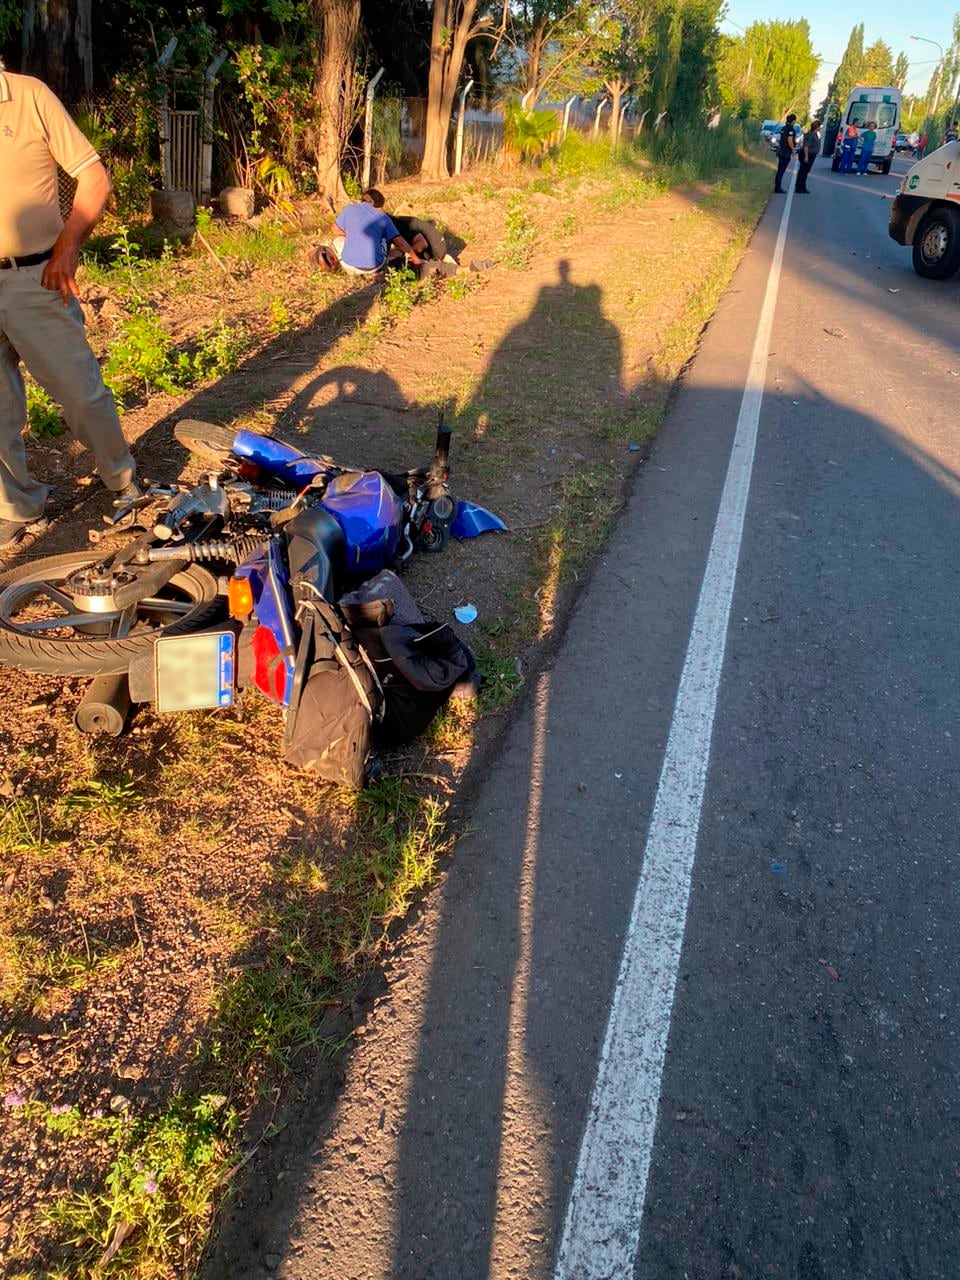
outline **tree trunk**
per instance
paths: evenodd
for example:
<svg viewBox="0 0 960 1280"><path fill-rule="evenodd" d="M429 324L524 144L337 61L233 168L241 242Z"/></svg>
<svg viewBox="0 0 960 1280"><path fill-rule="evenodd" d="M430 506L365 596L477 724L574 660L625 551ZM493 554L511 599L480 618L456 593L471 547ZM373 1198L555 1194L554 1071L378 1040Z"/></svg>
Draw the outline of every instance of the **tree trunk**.
<svg viewBox="0 0 960 1280"><path fill-rule="evenodd" d="M85 95L93 91L92 0L30 0L26 0L23 7L21 71L42 80L67 104L73 106Z"/></svg>
<svg viewBox="0 0 960 1280"><path fill-rule="evenodd" d="M546 32L546 23L542 22L535 26L531 32L526 46L527 56L526 90L528 94L533 90L533 100L535 104L539 89L540 71Z"/></svg>
<svg viewBox="0 0 960 1280"><path fill-rule="evenodd" d="M319 193L338 207L347 199L341 176L342 155L355 118L355 69L356 47L360 13L360 0L311 0L311 12L320 31L320 38L315 74L315 94L319 111L318 136L316 151L316 170Z"/></svg>
<svg viewBox="0 0 960 1280"><path fill-rule="evenodd" d="M463 66L467 45L479 0L434 0L424 150L420 173L426 179L442 180L450 177L447 154L450 121L456 92Z"/></svg>
<svg viewBox="0 0 960 1280"><path fill-rule="evenodd" d="M609 129L611 140L615 144L619 135L619 127L622 99L628 86L626 82L619 80L605 81L605 87L611 98L611 107Z"/></svg>

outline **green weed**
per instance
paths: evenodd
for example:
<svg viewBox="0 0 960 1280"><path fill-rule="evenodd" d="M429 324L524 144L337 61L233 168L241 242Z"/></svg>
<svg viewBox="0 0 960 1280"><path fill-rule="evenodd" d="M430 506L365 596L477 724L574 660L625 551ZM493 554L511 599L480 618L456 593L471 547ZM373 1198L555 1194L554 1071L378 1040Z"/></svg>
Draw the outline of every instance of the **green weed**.
<svg viewBox="0 0 960 1280"><path fill-rule="evenodd" d="M497 249L497 255L502 264L509 269L519 271L527 270L530 266L536 234L536 230L525 209L522 195L513 195L509 202L505 219L504 235Z"/></svg>
<svg viewBox="0 0 960 1280"><path fill-rule="evenodd" d="M279 336L293 327L293 321L289 308L280 296L275 296L270 300L269 313L268 332L273 336Z"/></svg>
<svg viewBox="0 0 960 1280"><path fill-rule="evenodd" d="M236 1160L237 1115L218 1094L190 1098L180 1094L159 1114L137 1116L83 1117L73 1109L52 1117L48 1111L38 1117L49 1127L53 1119L68 1136L84 1133L106 1145L112 1158L101 1192L75 1191L52 1206L44 1216L76 1254L69 1273L76 1280L91 1280L95 1277L155 1277L182 1272L187 1260L194 1257L209 1221L214 1194Z"/></svg>
<svg viewBox="0 0 960 1280"><path fill-rule="evenodd" d="M458 301L463 301L478 291L482 283L479 276L474 273L461 272L449 279L446 285L447 296Z"/></svg>
<svg viewBox="0 0 960 1280"><path fill-rule="evenodd" d="M411 268L405 266L391 269L387 272L384 286L380 298L380 308L393 319L401 319L407 317L420 299L421 290L415 273Z"/></svg>
<svg viewBox="0 0 960 1280"><path fill-rule="evenodd" d="M43 388L33 381L29 381L26 385L27 419L30 432L38 438L55 438L62 433L64 426L60 408L46 392Z"/></svg>

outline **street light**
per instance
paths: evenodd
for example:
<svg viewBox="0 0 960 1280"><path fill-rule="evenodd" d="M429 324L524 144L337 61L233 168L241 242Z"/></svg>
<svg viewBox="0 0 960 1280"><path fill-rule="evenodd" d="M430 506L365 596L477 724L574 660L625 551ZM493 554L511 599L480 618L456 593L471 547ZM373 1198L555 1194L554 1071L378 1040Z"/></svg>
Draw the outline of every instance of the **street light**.
<svg viewBox="0 0 960 1280"><path fill-rule="evenodd" d="M939 98L944 58L944 51L942 45L938 42L925 37L911 35L907 38L913 42L923 42L932 44L939 49L940 58L937 64L934 97L932 110L928 114L926 123L935 120Z"/></svg>

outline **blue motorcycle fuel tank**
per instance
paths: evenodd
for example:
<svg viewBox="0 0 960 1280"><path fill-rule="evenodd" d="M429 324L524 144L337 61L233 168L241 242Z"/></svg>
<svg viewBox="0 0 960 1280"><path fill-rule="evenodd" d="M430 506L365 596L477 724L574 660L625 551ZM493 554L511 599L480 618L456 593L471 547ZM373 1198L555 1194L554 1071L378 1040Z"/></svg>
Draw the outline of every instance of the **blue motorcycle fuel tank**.
<svg viewBox="0 0 960 1280"><path fill-rule="evenodd" d="M326 487L321 504L339 523L345 536L347 572L376 574L392 561L396 553L404 514L403 503L377 471L339 475Z"/></svg>

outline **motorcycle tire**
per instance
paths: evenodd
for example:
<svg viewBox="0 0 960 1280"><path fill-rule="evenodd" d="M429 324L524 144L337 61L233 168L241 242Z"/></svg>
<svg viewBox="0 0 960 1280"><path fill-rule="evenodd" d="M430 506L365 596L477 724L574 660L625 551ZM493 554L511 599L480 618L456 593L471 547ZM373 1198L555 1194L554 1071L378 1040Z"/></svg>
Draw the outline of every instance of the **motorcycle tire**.
<svg viewBox="0 0 960 1280"><path fill-rule="evenodd" d="M127 671L133 659L150 650L159 636L171 636L197 630L217 620L223 613L224 606L215 577L200 566L190 564L171 578L164 590L172 587L180 597L178 603L187 607L174 621L113 639L86 635L46 637L22 632L9 617L9 611L16 603L16 594L11 589L31 583L61 584L69 573L96 560L90 552L76 552L37 559L0 575L0 662L30 672L66 676L122 674ZM84 615L94 626L101 615L92 612Z"/></svg>
<svg viewBox="0 0 960 1280"><path fill-rule="evenodd" d="M235 429L201 421L188 419L179 421L174 428L174 434L177 441L192 453L207 462L222 464L233 456L232 448L236 433Z"/></svg>

